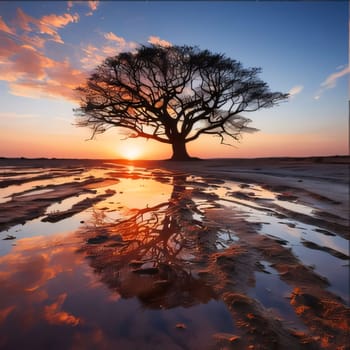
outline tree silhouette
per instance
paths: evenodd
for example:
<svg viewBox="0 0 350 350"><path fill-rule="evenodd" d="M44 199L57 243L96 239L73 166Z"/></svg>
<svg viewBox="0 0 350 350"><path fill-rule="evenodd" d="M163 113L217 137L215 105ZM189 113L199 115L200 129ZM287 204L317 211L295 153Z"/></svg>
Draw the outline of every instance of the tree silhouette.
<svg viewBox="0 0 350 350"><path fill-rule="evenodd" d="M142 46L135 52L125 52L113 57L108 58L96 68L84 85L76 89L81 97L80 108L76 109L77 125L92 128L92 137L112 127L122 128L128 137L134 138L141 137L172 145L172 160L191 160L186 149L186 144L197 139L200 135L207 134L219 136L222 143L230 143L240 138L242 132L256 130L247 126L252 120L239 115L243 112L250 112L270 107L287 98L288 94L270 91L268 85L257 77L260 68L243 68L241 63L220 54L188 46L173 46L165 47L153 45Z"/></svg>

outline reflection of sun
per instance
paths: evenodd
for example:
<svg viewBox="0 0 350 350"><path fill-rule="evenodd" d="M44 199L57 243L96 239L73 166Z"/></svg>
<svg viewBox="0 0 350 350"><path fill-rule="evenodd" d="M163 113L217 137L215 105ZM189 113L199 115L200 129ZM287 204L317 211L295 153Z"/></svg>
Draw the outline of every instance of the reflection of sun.
<svg viewBox="0 0 350 350"><path fill-rule="evenodd" d="M132 145L130 145L123 147L120 151L120 152L124 159L133 160L138 159L142 152L142 149L136 146Z"/></svg>

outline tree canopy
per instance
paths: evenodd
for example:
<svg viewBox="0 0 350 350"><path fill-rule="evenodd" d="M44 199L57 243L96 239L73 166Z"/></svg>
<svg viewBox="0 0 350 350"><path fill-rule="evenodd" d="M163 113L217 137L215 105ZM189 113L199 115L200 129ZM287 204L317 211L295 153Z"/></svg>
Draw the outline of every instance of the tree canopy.
<svg viewBox="0 0 350 350"><path fill-rule="evenodd" d="M134 52L124 52L114 57L109 57L93 71L84 86L80 86L77 90L81 98L80 108L76 109L77 125L91 128L93 137L111 127L121 128L129 138L143 137L172 145L173 154L171 160L185 160L190 159L186 149L186 144L205 134L219 136L222 143L231 143L239 139L243 131L253 130L247 126L252 121L241 114L256 111L262 108L269 108L281 101L287 99L288 95L280 92L271 92L266 82L259 79L260 68L243 68L241 63L224 55L189 46L167 46L150 45L140 47Z"/></svg>

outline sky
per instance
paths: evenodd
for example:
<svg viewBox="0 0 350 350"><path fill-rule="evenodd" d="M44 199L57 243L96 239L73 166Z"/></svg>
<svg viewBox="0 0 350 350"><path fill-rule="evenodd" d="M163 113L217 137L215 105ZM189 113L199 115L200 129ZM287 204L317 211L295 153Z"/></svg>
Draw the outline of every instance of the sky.
<svg viewBox="0 0 350 350"><path fill-rule="evenodd" d="M139 157L146 159L162 159L171 157L171 146L141 139L125 140L118 130L112 128L92 141L90 130L76 127L73 109L79 107L74 91L104 59L149 43L164 45L192 45L225 55L241 62L244 67L262 67L260 78L267 82L272 90L291 94L289 100L271 108L243 114L252 120L250 126L260 130L255 133L242 135L242 139L232 147L220 144L220 138L205 136L187 145L190 155L204 158L306 156L344 155L349 153L348 129L349 70L349 14L348 1L334 1L98 1L0 1L0 157L106 158Z"/></svg>

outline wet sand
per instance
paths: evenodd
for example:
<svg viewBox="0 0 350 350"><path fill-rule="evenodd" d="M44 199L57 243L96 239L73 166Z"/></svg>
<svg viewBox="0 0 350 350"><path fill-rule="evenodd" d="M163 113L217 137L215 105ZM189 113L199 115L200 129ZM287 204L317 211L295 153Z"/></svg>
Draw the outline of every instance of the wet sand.
<svg viewBox="0 0 350 350"><path fill-rule="evenodd" d="M48 343L53 349L68 348L170 349L347 349L349 336L349 157L316 157L312 158L250 159L226 159L179 162L160 161L60 160L0 159L0 294L0 347L6 349L17 348L28 344L36 348ZM93 311L110 309L116 312L94 317ZM20 339L15 335L19 332L24 334Z"/></svg>

